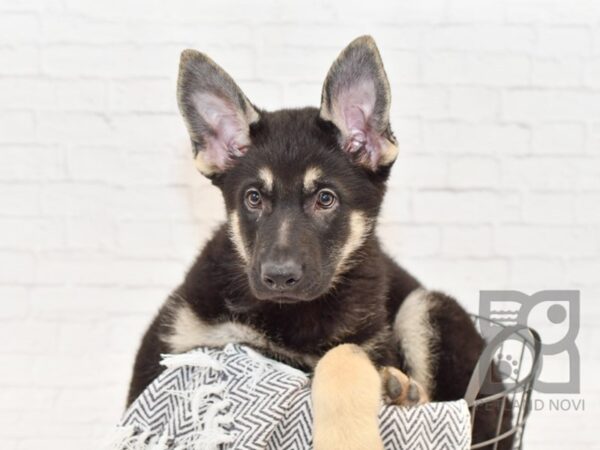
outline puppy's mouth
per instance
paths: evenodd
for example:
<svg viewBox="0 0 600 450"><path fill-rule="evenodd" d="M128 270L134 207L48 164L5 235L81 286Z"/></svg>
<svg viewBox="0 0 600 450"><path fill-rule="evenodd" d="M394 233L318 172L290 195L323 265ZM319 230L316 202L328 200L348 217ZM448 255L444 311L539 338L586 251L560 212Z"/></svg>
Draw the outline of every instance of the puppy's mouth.
<svg viewBox="0 0 600 450"><path fill-rule="evenodd" d="M258 300L280 304L293 304L313 301L314 300L320 296L318 295L299 294L281 293L275 293L267 295L263 293L253 292L254 295Z"/></svg>
<svg viewBox="0 0 600 450"><path fill-rule="evenodd" d="M273 297L265 300L276 303L281 304L294 304L302 302L307 302L313 300L311 299L297 298L293 297L277 296L278 297Z"/></svg>
<svg viewBox="0 0 600 450"><path fill-rule="evenodd" d="M306 280L306 284L302 287L287 289L267 288L257 280L257 276L253 277L249 273L249 280L250 290L253 296L260 302L267 302L285 305L310 302L317 299L324 294L327 289L319 280Z"/></svg>

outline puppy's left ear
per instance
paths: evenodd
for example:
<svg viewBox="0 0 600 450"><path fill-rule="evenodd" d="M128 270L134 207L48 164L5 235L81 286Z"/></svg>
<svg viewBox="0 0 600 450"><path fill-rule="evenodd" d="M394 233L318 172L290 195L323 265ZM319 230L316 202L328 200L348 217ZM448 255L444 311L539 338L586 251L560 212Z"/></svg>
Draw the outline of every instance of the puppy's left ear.
<svg viewBox="0 0 600 450"><path fill-rule="evenodd" d="M398 149L389 124L389 114L391 97L389 84L378 49L372 37L362 36L351 42L341 53L328 72L322 91L320 115L322 119L332 122L340 132L340 146L359 164L373 171L392 164L396 158Z"/></svg>
<svg viewBox="0 0 600 450"><path fill-rule="evenodd" d="M196 166L205 176L211 178L226 171L235 164L237 158L243 156L251 145L250 134L250 125L259 120L259 113L228 74L206 55L193 50L185 50L181 54L177 94L179 107L187 126L192 141Z"/></svg>

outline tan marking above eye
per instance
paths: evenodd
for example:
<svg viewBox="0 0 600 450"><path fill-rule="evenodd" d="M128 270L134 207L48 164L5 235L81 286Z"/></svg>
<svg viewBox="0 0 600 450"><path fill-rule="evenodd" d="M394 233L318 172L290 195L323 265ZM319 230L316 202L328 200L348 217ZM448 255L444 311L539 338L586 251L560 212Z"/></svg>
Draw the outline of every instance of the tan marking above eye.
<svg viewBox="0 0 600 450"><path fill-rule="evenodd" d="M315 184L319 178L323 175L321 169L314 167L309 167L306 171L304 175L303 182L303 187L305 192L310 192L314 190Z"/></svg>
<svg viewBox="0 0 600 450"><path fill-rule="evenodd" d="M259 170L258 175L262 182L263 182L264 188L266 191L271 192L273 188L274 180L273 172L268 168L264 167Z"/></svg>

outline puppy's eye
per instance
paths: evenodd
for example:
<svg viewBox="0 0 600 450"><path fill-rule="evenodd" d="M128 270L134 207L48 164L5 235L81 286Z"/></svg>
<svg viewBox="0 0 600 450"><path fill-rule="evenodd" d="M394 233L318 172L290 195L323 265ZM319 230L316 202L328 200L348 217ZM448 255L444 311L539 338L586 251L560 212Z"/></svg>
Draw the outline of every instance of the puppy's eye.
<svg viewBox="0 0 600 450"><path fill-rule="evenodd" d="M246 193L245 198L246 204L249 208L253 209L257 209L261 207L262 205L262 197L259 191L255 189L249 189Z"/></svg>
<svg viewBox="0 0 600 450"><path fill-rule="evenodd" d="M318 192L317 195L316 206L321 209L329 209L335 204L336 200L335 193L325 189Z"/></svg>

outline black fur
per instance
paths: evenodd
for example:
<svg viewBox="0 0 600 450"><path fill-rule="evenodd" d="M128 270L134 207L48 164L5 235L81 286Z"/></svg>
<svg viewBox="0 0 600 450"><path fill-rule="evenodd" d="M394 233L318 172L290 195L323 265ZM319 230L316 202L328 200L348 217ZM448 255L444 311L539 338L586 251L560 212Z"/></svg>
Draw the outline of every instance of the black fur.
<svg viewBox="0 0 600 450"><path fill-rule="evenodd" d="M258 331L270 344L256 347L267 355L306 370L312 369L315 361L332 347L342 343L353 343L363 346L377 366L392 365L412 374L392 331L392 323L405 298L421 284L383 252L373 232L382 202L391 163L365 166L357 155L344 149L342 131L316 108L304 108L270 113L256 109L259 120L239 125L251 143L240 156L229 155L224 166L215 165L209 176L223 194L228 214L237 214L240 234L248 253L245 259L228 234L228 224L224 224L206 245L181 284L167 301L146 333L136 359L128 400L130 404L163 369L159 366L160 354L175 351L169 344L178 312L185 306L206 324L239 323ZM432 294L430 321L439 338L430 352L435 355L433 400L452 400L462 398L474 367L483 348L483 342L465 311L453 299L442 294ZM302 274L294 287L268 290L261 267L272 260L297 262ZM351 235L351 215L359 211L369 224L364 240L340 269L340 250ZM393 142L387 116L387 80L377 83L376 115L387 118L379 131ZM476 440L494 435L497 412L487 412L475 424ZM322 174L313 192L304 192L303 177L310 167L317 167ZM314 198L323 188L332 190L336 198L335 208L321 209ZM200 125L187 123L195 143L208 142L207 124L203 121ZM291 243L276 245L278 228L284 220L288 221ZM225 81L239 108L246 108L245 98L228 77ZM247 189L255 189L262 197L260 209L248 207ZM273 188L268 190L258 174L265 166L273 174ZM192 104L186 101L184 116L197 117ZM332 104L332 91L326 89L324 93L328 107ZM377 73L378 53L369 70ZM197 89L187 82L183 89ZM511 420L508 412L504 421ZM187 98L184 91L179 98Z"/></svg>

